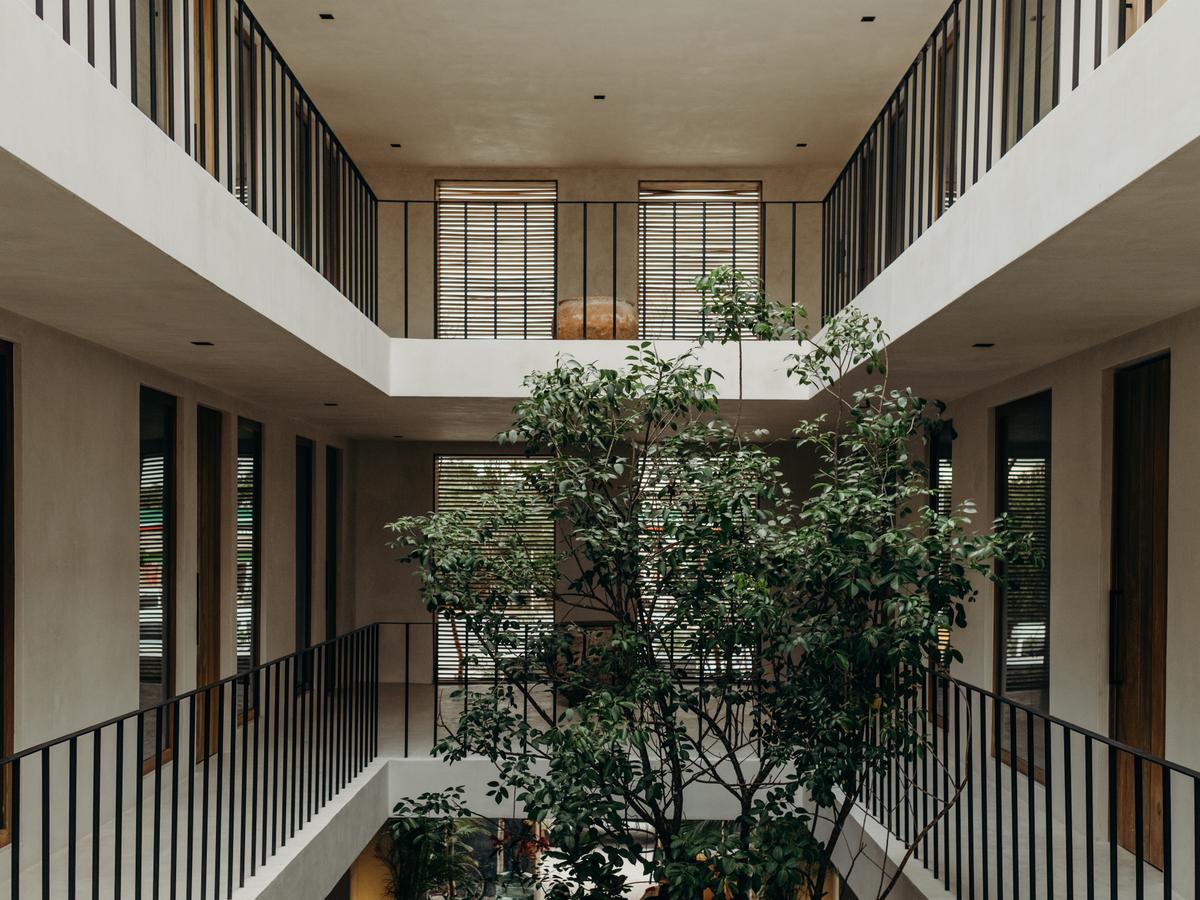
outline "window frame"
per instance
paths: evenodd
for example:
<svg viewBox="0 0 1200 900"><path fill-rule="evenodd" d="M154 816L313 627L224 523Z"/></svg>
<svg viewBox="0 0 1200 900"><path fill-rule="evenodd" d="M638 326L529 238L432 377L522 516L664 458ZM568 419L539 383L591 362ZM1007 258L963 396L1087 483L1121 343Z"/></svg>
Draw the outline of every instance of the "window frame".
<svg viewBox="0 0 1200 900"><path fill-rule="evenodd" d="M700 310L699 320L685 308L683 315L679 314L678 253L676 247L677 211L680 205L694 203L704 211L713 206L728 205L732 210L732 243L727 252L717 249L712 253L719 258L710 266L707 261L708 249L707 224L700 225L704 235L700 246L701 262L696 275L706 274L716 267L729 264L762 281L765 277L764 240L765 210L766 202L763 197L763 182L758 179L643 179L638 182L637 220L637 301L639 339L647 340L688 338L703 330L705 322L700 294L690 295L691 289L685 286L685 303ZM656 308L663 300L652 298L647 274L655 268L647 264L648 209L668 205L672 208L671 300L672 310L668 326L659 321ZM741 255L738 249L738 207L752 205L755 221L749 232L753 239L755 265L752 272L736 264ZM706 190L753 191L756 199L689 199L687 192L701 193Z"/></svg>

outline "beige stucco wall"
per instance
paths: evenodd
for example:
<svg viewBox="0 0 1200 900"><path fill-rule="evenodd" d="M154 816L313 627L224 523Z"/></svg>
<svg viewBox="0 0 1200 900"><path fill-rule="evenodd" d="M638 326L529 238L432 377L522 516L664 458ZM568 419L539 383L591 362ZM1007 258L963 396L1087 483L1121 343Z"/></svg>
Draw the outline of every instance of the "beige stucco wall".
<svg viewBox="0 0 1200 900"><path fill-rule="evenodd" d="M702 180L761 181L763 201L821 200L836 173L826 169L785 168L692 168L686 169L558 168L550 169L398 169L372 172L372 185L382 200L434 200L437 180L552 180L558 183L558 199L565 201L637 201L640 180ZM409 337L432 337L434 268L433 211L429 203L409 205ZM404 205L384 203L380 208L380 326L392 336L404 336ZM820 205L797 206L795 247L797 301L816 316L820 307ZM790 301L792 227L790 206L769 206L766 218L767 289L773 296ZM612 294L612 207L598 206L590 209L588 228L588 294ZM561 208L558 247L559 297L578 296L582 293L582 212L576 207ZM621 206L617 221L617 289L619 298L637 298L637 226L635 206Z"/></svg>
<svg viewBox="0 0 1200 900"><path fill-rule="evenodd" d="M1166 757L1194 768L1200 763L1200 669L1195 664L1195 644L1200 631L1200 608L1195 601L1196 585L1200 583L1200 526L1194 512L1200 499L1200 483L1194 462L1200 452L1200 420L1193 407L1200 383L1200 311L1194 311L1080 353L950 403L949 411L959 436L954 446L954 501L972 498L978 503L977 523L988 523L994 515L993 409L998 405L1048 389L1052 391L1050 712L1104 734L1109 732L1107 659L1111 518L1111 383L1114 370L1165 351L1171 353L1171 405L1169 474L1168 595ZM967 680L991 689L993 683L994 593L986 588L969 614L970 624L957 638L966 659L961 671Z"/></svg>
<svg viewBox="0 0 1200 900"><path fill-rule="evenodd" d="M15 344L15 747L19 749L138 707L138 474L139 386L146 385L178 397L178 439L175 599L175 686L180 692L195 686L196 510L196 408L199 403L225 413L225 436L222 580L222 674L233 673L233 609L235 566L233 553L235 428L239 414L264 423L263 567L261 588L262 660L292 651L294 642L294 442L298 433L315 440L318 466L315 480L313 638L324 637L324 449L331 444L345 448L340 603L352 609L353 448L342 439L5 312L0 312L0 337Z"/></svg>

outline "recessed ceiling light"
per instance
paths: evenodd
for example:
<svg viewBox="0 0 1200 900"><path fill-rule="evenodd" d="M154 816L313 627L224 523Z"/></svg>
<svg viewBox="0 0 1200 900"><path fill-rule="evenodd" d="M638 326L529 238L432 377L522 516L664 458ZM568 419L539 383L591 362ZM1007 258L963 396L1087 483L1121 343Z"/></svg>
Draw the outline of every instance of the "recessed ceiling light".
<svg viewBox="0 0 1200 900"><path fill-rule="evenodd" d="M331 13L319 13L319 18L327 21L332 20L336 17Z"/></svg>
<svg viewBox="0 0 1200 900"><path fill-rule="evenodd" d="M800 142L802 143L796 143L796 148L805 148L809 145L805 142Z"/></svg>
<svg viewBox="0 0 1200 900"><path fill-rule="evenodd" d="M402 148L402 144L400 143L392 143L391 142L390 147L394 149L398 149Z"/></svg>
<svg viewBox="0 0 1200 900"><path fill-rule="evenodd" d="M190 342L192 345L200 347L207 347L214 346L213 342L205 340L194 340Z"/></svg>
<svg viewBox="0 0 1200 900"><path fill-rule="evenodd" d="M872 15L863 15L861 21L865 23L873 22L876 20L876 16Z"/></svg>
<svg viewBox="0 0 1200 900"><path fill-rule="evenodd" d="M991 348L995 346L994 342L977 342L972 345L973 348Z"/></svg>
<svg viewBox="0 0 1200 900"><path fill-rule="evenodd" d="M602 101L606 99L606 94L594 94L593 99L598 101Z"/></svg>

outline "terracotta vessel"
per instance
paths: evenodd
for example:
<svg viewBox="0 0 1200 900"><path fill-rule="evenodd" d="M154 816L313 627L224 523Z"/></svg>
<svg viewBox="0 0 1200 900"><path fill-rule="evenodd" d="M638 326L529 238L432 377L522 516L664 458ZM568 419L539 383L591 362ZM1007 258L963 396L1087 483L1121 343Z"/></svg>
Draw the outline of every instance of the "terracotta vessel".
<svg viewBox="0 0 1200 900"><path fill-rule="evenodd" d="M614 302L611 296L594 296L587 297L587 311L586 334L584 330L584 304L582 298L568 298L558 302L556 335L557 339L607 339L636 340L638 332L637 311L635 305L618 297L615 304L616 325L614 334Z"/></svg>

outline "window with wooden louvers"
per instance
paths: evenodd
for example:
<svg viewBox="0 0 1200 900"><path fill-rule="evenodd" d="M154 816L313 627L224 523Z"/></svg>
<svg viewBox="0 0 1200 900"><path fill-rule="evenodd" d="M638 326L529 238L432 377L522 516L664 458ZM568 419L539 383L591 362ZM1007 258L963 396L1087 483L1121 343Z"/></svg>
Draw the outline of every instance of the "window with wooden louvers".
<svg viewBox="0 0 1200 900"><path fill-rule="evenodd" d="M262 444L262 425L247 419L239 419L238 427L236 467L236 530L235 645L237 672L244 673L258 665L258 618L261 566Z"/></svg>
<svg viewBox="0 0 1200 900"><path fill-rule="evenodd" d="M640 574L642 603L649 608L651 621L661 630L659 652L672 668L696 676L724 671L748 671L752 663L751 654L743 647L724 654L711 652L702 660L702 653L695 645L700 633L699 625L684 620L676 612L677 597L672 585L687 580L690 571L698 571L705 560L695 549L680 548L670 526L673 518L689 518L692 512L687 497L689 490L688 480L671 460L653 452L639 457L644 492L639 509L642 536ZM663 571L660 562L664 556L677 559L674 571ZM682 550L682 559L675 557Z"/></svg>
<svg viewBox="0 0 1200 900"><path fill-rule="evenodd" d="M461 511L469 521L481 521L486 514L482 499L486 494L502 489L512 490L528 500L529 515L518 528L524 544L537 554L552 554L555 550L555 527L549 510L537 495L526 486L526 474L541 460L524 457L465 456L440 455L435 458L435 507L438 512ZM439 616L436 626L437 672L440 681L484 681L493 678L495 666L481 651L477 638L471 635L463 623ZM531 597L521 604L511 606L507 612L514 622L532 638L555 623L554 605L552 597Z"/></svg>
<svg viewBox="0 0 1200 900"><path fill-rule="evenodd" d="M1000 568L1004 579L999 590L1000 690L1040 709L1048 703L1050 672L1048 647L1050 608L1050 546L1049 542L1051 469L1050 464L1050 393L1042 393L996 410L997 462L997 513L1008 515L1015 530L1031 534L1038 562L1009 563Z"/></svg>
<svg viewBox="0 0 1200 900"><path fill-rule="evenodd" d="M556 295L557 184L552 181L510 182L442 181L437 184L435 220L436 242L436 336L442 338L553 338Z"/></svg>
<svg viewBox="0 0 1200 900"><path fill-rule="evenodd" d="M140 706L145 707L160 703L171 697L173 686L173 666L170 633L173 612L175 560L175 522L176 398L142 387L140 399L138 542L139 559L138 578L138 648ZM157 714L156 710L147 714L142 740L142 760L154 755Z"/></svg>
<svg viewBox="0 0 1200 900"><path fill-rule="evenodd" d="M695 279L725 265L757 278L761 275L761 185L756 182L641 182L639 193L638 220L638 303L640 335L647 339L696 339L706 325L701 294L695 288Z"/></svg>

